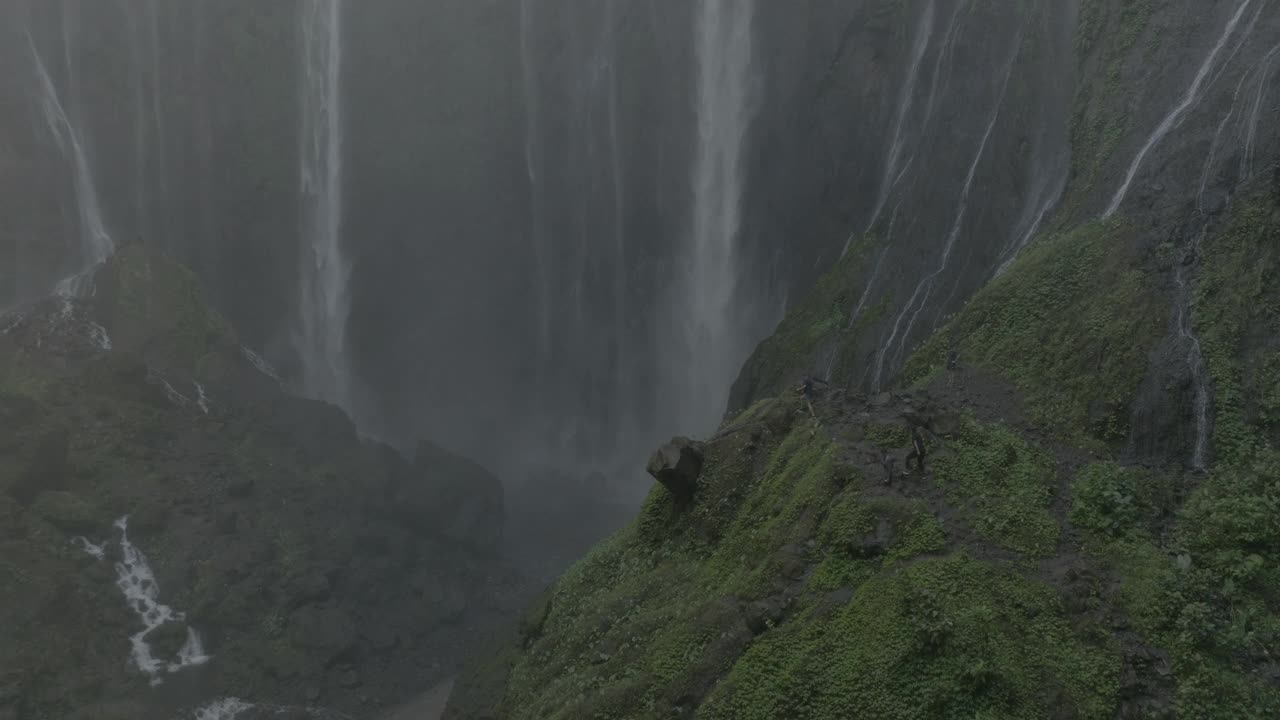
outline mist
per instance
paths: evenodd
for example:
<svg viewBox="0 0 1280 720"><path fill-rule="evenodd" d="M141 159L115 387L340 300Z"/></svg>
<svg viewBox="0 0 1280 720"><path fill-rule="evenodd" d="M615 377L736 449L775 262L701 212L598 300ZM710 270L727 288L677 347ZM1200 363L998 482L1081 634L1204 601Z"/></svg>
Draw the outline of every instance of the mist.
<svg viewBox="0 0 1280 720"><path fill-rule="evenodd" d="M0 580L29 583L40 603L5 598L31 634L14 634L12 704L0 651L0 719L62 717L251 718L287 710L301 717L439 717L465 658L484 652L564 572L661 521L683 539L683 522L744 504L792 461L762 453L800 418L835 438L832 452L864 478L924 459L918 427L955 455L964 451L935 418L1005 423L1122 463L1204 474L1229 456L1215 419L1239 391L1222 385L1222 342L1197 287L1215 278L1210 256L1237 200L1259 190L1275 160L1280 17L1262 0L1225 0L1202 12L1091 2L621 0L0 0L0 359L0 415L17 429L0 453L10 560L0 557ZM1081 360L1028 361L1027 336L1069 354L1072 313L1054 304L1087 281L1064 270L1023 303L1020 286L1071 244L1128 295L1104 311L1089 305ZM89 631L58 619L79 609L84 627L103 627L78 678L48 634ZM906 424L906 445L867 447L866 422ZM466 702L498 691L465 680L452 717L489 717ZM953 387L956 368L973 368L983 397ZM689 530L713 554L728 525ZM1024 409L1002 383L1032 406L1051 388L1065 388L1061 404ZM1127 255L1103 255L1088 234L1106 232ZM994 336L1059 311L1071 321ZM1136 36L1168 66L1158 71L1136 58ZM724 592L745 604L802 597L790 587L764 599ZM1099 385L1053 373L1091 366ZM1262 358L1238 374L1252 382L1272 366ZM820 548L815 530L779 546ZM1179 28L1186 47L1169 50L1163 28ZM798 396L789 416L769 414Z"/></svg>

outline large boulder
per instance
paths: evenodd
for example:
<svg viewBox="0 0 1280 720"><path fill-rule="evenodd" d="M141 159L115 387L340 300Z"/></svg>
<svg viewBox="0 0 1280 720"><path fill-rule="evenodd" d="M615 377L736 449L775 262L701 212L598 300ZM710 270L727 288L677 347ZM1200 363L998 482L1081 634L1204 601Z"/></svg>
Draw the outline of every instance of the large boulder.
<svg viewBox="0 0 1280 720"><path fill-rule="evenodd" d="M704 454L700 444L683 437L676 437L656 450L648 462L646 471L674 495L686 499L694 494L704 461Z"/></svg>

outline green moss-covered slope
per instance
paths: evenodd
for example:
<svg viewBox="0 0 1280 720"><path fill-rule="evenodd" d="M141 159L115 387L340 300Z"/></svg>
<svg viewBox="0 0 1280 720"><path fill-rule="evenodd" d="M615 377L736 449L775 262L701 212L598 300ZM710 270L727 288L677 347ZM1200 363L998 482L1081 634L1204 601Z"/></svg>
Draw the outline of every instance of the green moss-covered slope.
<svg viewBox="0 0 1280 720"><path fill-rule="evenodd" d="M907 364L907 382L919 381L941 371L949 351L956 350L966 362L995 370L1016 384L1028 399L1034 419L1078 443L1119 444L1128 437L1132 403L1146 371L1148 352L1167 330L1169 306L1151 285L1154 279L1143 271L1133 248L1133 230L1121 222L1087 224L1070 232L1052 235L1039 241L1006 273L981 290L964 311L925 344Z"/></svg>
<svg viewBox="0 0 1280 720"><path fill-rule="evenodd" d="M692 505L681 506L659 486L635 522L574 567L527 616L517 636L462 679L450 707L454 718L762 718L1101 717L1120 705L1126 644L1096 625L1105 612L1085 602L1096 590L1064 577L1083 560L1058 539L1071 529L1052 499L1064 490L1072 455L1050 450L993 418L962 417L950 389L941 386L907 400L876 402L837 393L816 403L816 418L796 394L763 402L736 419L707 444L707 466ZM934 428L926 471L904 472L908 439L883 430L911 419ZM893 459L893 480L888 481L884 457Z"/></svg>

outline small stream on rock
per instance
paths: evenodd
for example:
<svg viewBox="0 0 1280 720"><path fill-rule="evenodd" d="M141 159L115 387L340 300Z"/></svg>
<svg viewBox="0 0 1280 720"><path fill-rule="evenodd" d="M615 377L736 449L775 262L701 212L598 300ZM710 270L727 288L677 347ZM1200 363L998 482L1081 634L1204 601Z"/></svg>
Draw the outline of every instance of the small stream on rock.
<svg viewBox="0 0 1280 720"><path fill-rule="evenodd" d="M1102 217L1108 218L1117 213L1149 152L1180 124L1186 112L1201 99L1204 83L1216 66L1216 60L1234 33L1236 27L1254 0L1243 0L1228 21L1221 35L1201 64L1196 74L1181 99L1168 113L1148 137L1132 161L1123 182L1113 197ZM1248 40L1247 31L1237 41L1237 48Z"/></svg>

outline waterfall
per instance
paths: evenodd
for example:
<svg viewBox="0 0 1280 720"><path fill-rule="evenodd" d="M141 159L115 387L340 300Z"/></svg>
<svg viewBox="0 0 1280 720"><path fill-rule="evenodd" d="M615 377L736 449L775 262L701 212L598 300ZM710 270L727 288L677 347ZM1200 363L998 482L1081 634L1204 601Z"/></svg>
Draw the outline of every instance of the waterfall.
<svg viewBox="0 0 1280 720"><path fill-rule="evenodd" d="M59 149L70 163L80 236L76 272L58 283L57 291L67 294L79 294L84 291L92 269L106 260L114 250L112 238L107 230L91 168L79 131L67 113L51 77L29 31L27 40L40 87L40 105L46 123Z"/></svg>
<svg viewBox="0 0 1280 720"><path fill-rule="evenodd" d="M539 77L536 53L534 22L535 0L520 0L520 28L521 62L525 128L524 149L526 170L529 184L530 232L536 289L538 294L537 313L539 365L545 360L550 348L551 320L548 261L543 228L543 185L539 176L539 117L541 110Z"/></svg>
<svg viewBox="0 0 1280 720"><path fill-rule="evenodd" d="M1013 48L1002 84L989 120L961 189L957 212L951 229L946 239L938 268L919 282L910 298L896 318L889 339L877 354L872 384L873 391L880 392L885 361L895 341L899 341L899 348L895 356L895 361L903 355L912 330L919 315L926 306L937 279L947 268L956 243L962 230L968 207L970 193L980 164L991 136L996 126L1021 45L1022 35L1020 30L1014 39ZM915 309L904 329L901 324L914 307Z"/></svg>
<svg viewBox="0 0 1280 720"><path fill-rule="evenodd" d="M934 18L934 4L930 0L922 14L913 44L908 72L899 97L895 127L884 170L876 203L864 233L870 231L875 225L886 203L894 185L900 176L899 166L904 144L903 130L905 121L913 103L920 66L933 34ZM851 243L847 240L844 251L846 254Z"/></svg>
<svg viewBox="0 0 1280 720"><path fill-rule="evenodd" d="M866 281L863 291L856 306L850 314L847 328L852 329L864 310L879 277L885 259L892 244L894 232L902 202L899 200L890 216L890 220L882 248L872 272Z"/></svg>
<svg viewBox="0 0 1280 720"><path fill-rule="evenodd" d="M682 420L701 430L713 425L725 407L728 389L726 379L732 377L749 350L747 337L737 329L735 299L740 258L738 248L743 188L743 146L754 109L751 69L753 3L743 0L704 0L698 4L695 33L697 68L696 112L698 132L692 175L693 205L690 269L684 294L685 332L688 353L685 415Z"/></svg>
<svg viewBox="0 0 1280 720"><path fill-rule="evenodd" d="M1194 330L1192 314L1193 290L1189 275L1199 255L1202 241L1207 231L1207 224L1195 237L1175 271L1175 280L1178 290L1175 299L1174 323L1180 339L1187 349L1186 363L1194 388L1193 408L1196 426L1191 466L1196 470L1204 470L1206 466L1210 431L1209 409L1210 405L1210 380L1204 362L1200 339Z"/></svg>
<svg viewBox="0 0 1280 720"><path fill-rule="evenodd" d="M1268 52L1260 66L1256 90L1253 101L1245 127L1245 138L1240 173L1240 180L1244 181L1252 177L1256 170L1256 139L1259 119L1269 85L1268 83L1275 60L1280 50L1280 45L1276 45Z"/></svg>
<svg viewBox="0 0 1280 720"><path fill-rule="evenodd" d="M938 96L946 90L946 82L949 78L953 66L952 59L960 25L959 20L961 13L969 8L968 4L969 0L959 0L956 5L950 18L937 55L930 82L930 88L923 122L926 129L933 116ZM944 66L944 61L947 75L943 78Z"/></svg>
<svg viewBox="0 0 1280 720"><path fill-rule="evenodd" d="M345 344L346 323L349 310L348 283L350 268L341 248L342 221L341 4L340 0L304 0L300 6L302 61L300 182L301 206L300 328L298 338L303 392L345 407L348 401L349 370Z"/></svg>
<svg viewBox="0 0 1280 720"><path fill-rule="evenodd" d="M1260 106L1265 93L1272 64L1280 50L1278 45L1271 48L1257 67L1245 69L1235 87L1226 113L1216 127L1202 170L1196 201L1199 227L1173 271L1176 288L1172 316L1173 328L1178 340L1186 349L1185 363L1193 386L1193 410L1195 425L1195 435L1191 459L1191 468L1203 471L1207 465L1211 428L1211 379L1205 366L1201 342L1193 323L1193 274L1198 266L1202 244L1211 224L1205 197L1212 173L1222 148L1224 132L1234 118L1239 117L1242 160L1239 181L1248 179L1250 161ZM1245 100L1243 112L1239 112L1243 91L1252 79L1256 84L1253 100ZM1256 12L1253 19L1242 35L1240 45L1248 38L1258 17ZM1240 50L1238 45L1224 65Z"/></svg>
<svg viewBox="0 0 1280 720"><path fill-rule="evenodd" d="M160 11L157 0L147 0L135 11L128 5L127 20L131 48L133 116L132 140L134 147L133 231L141 235L148 243L173 251L172 243L177 239L166 221L173 202L169 195L170 183L164 172L167 166L164 112L162 107L164 63L161 56Z"/></svg>
<svg viewBox="0 0 1280 720"><path fill-rule="evenodd" d="M1148 138L1130 165L1124 181L1114 196L1103 217L1108 218L1115 213L1123 202L1132 183L1147 155L1164 137L1182 121L1184 115L1200 98L1204 82L1214 68L1216 59L1226 45L1247 9L1254 0L1243 0L1227 24L1221 36L1201 65L1191 84L1180 101L1165 117Z"/></svg>

